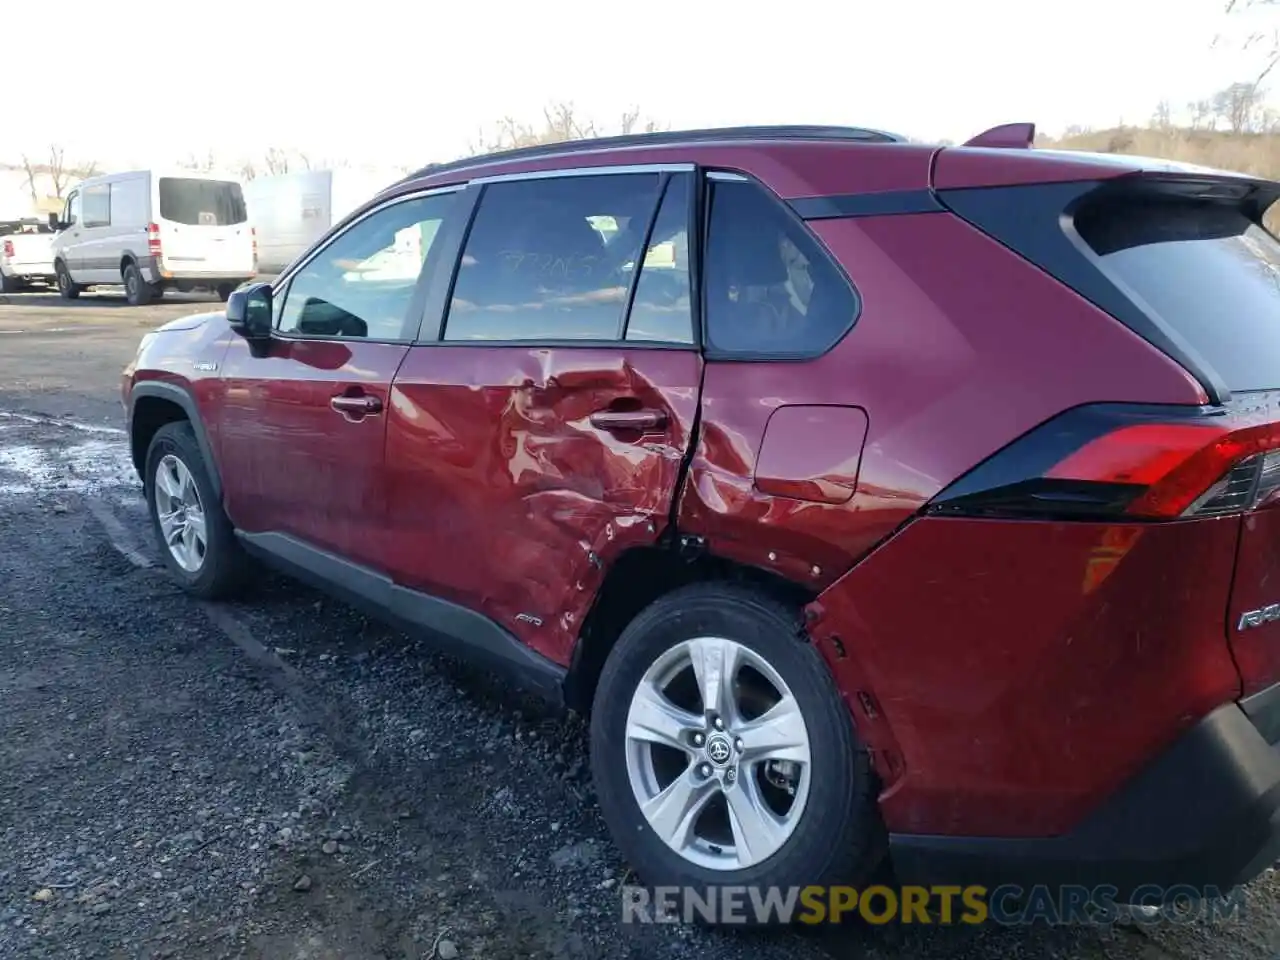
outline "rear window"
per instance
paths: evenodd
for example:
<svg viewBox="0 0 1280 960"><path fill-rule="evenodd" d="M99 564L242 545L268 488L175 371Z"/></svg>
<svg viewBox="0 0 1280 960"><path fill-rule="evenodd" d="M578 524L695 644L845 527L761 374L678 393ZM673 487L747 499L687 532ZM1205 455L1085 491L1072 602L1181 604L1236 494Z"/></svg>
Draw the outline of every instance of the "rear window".
<svg viewBox="0 0 1280 960"><path fill-rule="evenodd" d="M0 236L26 234L49 234L53 232L52 228L45 222L27 221L0 221Z"/></svg>
<svg viewBox="0 0 1280 960"><path fill-rule="evenodd" d="M195 226L227 226L245 223L248 219L241 185L233 181L222 181L194 178L162 178L158 181L160 214L162 219L181 224Z"/></svg>
<svg viewBox="0 0 1280 960"><path fill-rule="evenodd" d="M1280 243L1236 208L1216 203L1136 199L1113 201L1078 213L1073 224L1083 240L1092 248L1111 277L1173 329L1218 373L1233 392L1265 389L1280 386Z"/></svg>

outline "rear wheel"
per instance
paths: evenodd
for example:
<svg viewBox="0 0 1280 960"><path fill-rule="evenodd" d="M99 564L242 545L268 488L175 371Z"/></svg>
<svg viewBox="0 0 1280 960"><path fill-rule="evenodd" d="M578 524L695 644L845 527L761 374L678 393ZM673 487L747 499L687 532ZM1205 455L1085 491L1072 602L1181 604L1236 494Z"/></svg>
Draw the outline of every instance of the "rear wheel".
<svg viewBox="0 0 1280 960"><path fill-rule="evenodd" d="M218 284L215 291L220 301L225 302L229 299L230 295L235 291L237 285L230 283Z"/></svg>
<svg viewBox="0 0 1280 960"><path fill-rule="evenodd" d="M157 297L157 288L146 281L136 263L128 262L123 271L123 278L127 300L129 304L139 306L152 303Z"/></svg>
<svg viewBox="0 0 1280 960"><path fill-rule="evenodd" d="M0 271L0 293L14 293L20 291L24 285L18 277L7 275Z"/></svg>
<svg viewBox="0 0 1280 960"><path fill-rule="evenodd" d="M60 261L55 265L56 281L59 293L63 299L72 300L76 299L80 296L82 289L78 284L74 283L65 264Z"/></svg>
<svg viewBox="0 0 1280 960"><path fill-rule="evenodd" d="M631 623L610 653L596 692L591 725L591 761L603 814L620 848L647 884L691 888L703 895L708 889L730 886L802 887L811 884L858 883L872 876L884 855L884 834L876 806L877 786L865 753L856 741L849 713L818 651L802 640L794 612L764 596L730 585L700 583L655 602Z"/></svg>

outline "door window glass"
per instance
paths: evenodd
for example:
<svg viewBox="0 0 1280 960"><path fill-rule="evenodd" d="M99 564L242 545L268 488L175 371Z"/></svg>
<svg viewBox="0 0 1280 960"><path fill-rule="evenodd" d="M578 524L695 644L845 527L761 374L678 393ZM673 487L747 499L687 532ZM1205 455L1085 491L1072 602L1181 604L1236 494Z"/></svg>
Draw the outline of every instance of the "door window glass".
<svg viewBox="0 0 1280 960"><path fill-rule="evenodd" d="M631 274L640 255L643 238L657 203L660 178L657 173L579 176L495 183L486 187L463 253L445 329L446 341L534 340L615 340L619 337Z"/></svg>
<svg viewBox="0 0 1280 960"><path fill-rule="evenodd" d="M111 223L110 187L107 183L84 188L83 195L83 226L87 228L107 226Z"/></svg>
<svg viewBox="0 0 1280 960"><path fill-rule="evenodd" d="M410 339L408 309L418 280L441 225L456 199L455 193L414 198L383 209L353 224L314 256L290 282L278 313L277 326L281 333L325 337L358 337L383 340Z"/></svg>
<svg viewBox="0 0 1280 960"><path fill-rule="evenodd" d="M79 191L75 191L69 197L64 218L69 225L80 224L82 217L82 208L81 195Z"/></svg>
<svg viewBox="0 0 1280 960"><path fill-rule="evenodd" d="M688 235L690 200L690 178L686 175L674 176L668 183L646 251L627 325L626 337L627 341L652 341L691 344L693 340Z"/></svg>

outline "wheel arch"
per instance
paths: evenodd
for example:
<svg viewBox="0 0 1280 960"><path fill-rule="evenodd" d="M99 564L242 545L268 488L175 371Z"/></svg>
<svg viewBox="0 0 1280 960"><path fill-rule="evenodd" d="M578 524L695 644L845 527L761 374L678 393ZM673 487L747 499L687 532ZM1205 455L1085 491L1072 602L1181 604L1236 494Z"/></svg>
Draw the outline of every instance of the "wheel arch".
<svg viewBox="0 0 1280 960"><path fill-rule="evenodd" d="M131 459L140 477L145 481L145 464L148 448L156 432L167 423L185 420L190 423L209 473L210 480L218 497L222 499L223 489L219 469L195 398L186 386L164 381L145 381L136 384L130 393L129 430Z"/></svg>
<svg viewBox="0 0 1280 960"><path fill-rule="evenodd" d="M700 548L685 551L675 544L653 547L635 547L621 553L612 562L580 629L564 684L564 704L583 715L588 714L601 672L612 648L629 623L651 603L680 588L697 582L724 582L744 585L776 600L795 611L797 634L802 633L802 609L816 597L813 590L766 570L741 563Z"/></svg>

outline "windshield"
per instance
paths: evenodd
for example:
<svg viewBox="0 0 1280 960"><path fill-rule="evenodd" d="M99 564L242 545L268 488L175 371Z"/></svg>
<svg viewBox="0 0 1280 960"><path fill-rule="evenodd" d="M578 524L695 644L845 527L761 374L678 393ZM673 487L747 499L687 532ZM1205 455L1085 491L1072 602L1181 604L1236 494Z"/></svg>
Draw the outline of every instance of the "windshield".
<svg viewBox="0 0 1280 960"><path fill-rule="evenodd" d="M160 178L159 183L159 212L162 219L183 225L200 226L228 226L245 223L248 218L241 185L233 181L221 181L198 178Z"/></svg>

